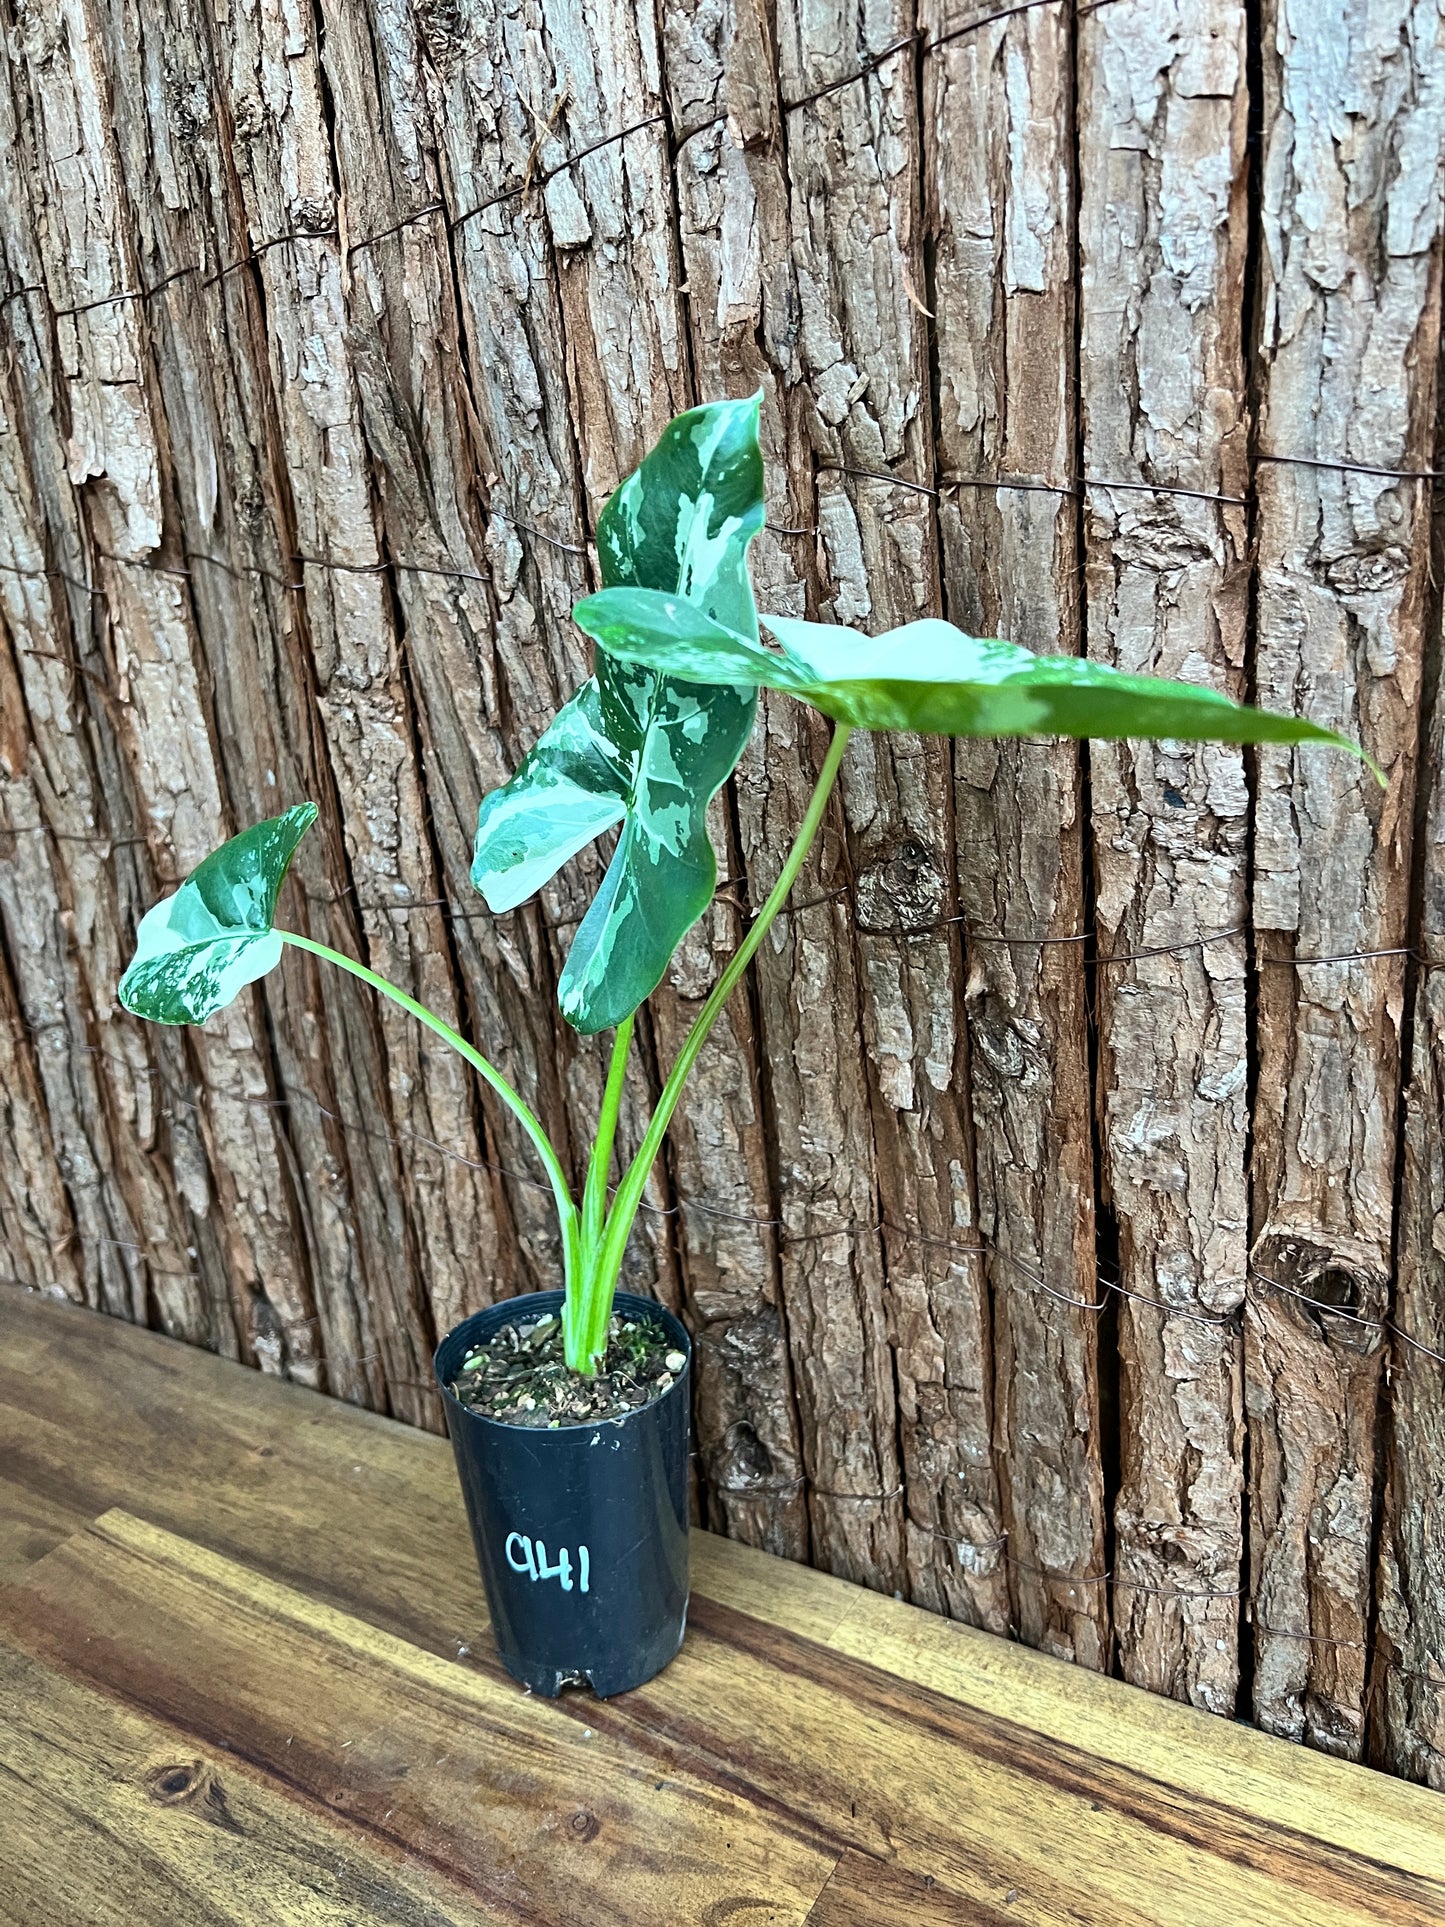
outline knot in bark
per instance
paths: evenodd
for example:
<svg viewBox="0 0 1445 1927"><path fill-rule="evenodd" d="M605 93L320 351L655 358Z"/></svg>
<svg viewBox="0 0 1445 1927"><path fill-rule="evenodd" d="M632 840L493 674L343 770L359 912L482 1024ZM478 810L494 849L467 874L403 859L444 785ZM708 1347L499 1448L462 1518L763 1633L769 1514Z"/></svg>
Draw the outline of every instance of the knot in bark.
<svg viewBox="0 0 1445 1927"><path fill-rule="evenodd" d="M936 853L917 838L904 838L877 861L860 872L855 886L859 926L864 931L905 934L936 927L945 914L948 885Z"/></svg>

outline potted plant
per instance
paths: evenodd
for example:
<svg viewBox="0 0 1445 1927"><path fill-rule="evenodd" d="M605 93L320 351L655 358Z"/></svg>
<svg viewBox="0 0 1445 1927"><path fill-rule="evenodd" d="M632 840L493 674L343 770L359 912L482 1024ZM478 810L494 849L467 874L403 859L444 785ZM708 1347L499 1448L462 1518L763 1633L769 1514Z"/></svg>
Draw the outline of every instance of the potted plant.
<svg viewBox="0 0 1445 1927"><path fill-rule="evenodd" d="M553 720L509 782L482 801L472 878L494 913L515 908L603 831L619 831L605 879L574 939L558 986L562 1013L581 1033L613 1032L609 1074L580 1196L537 1118L491 1062L440 1018L364 965L273 922L289 860L318 811L304 803L233 838L143 918L119 997L137 1015L165 1023L200 1023L276 965L287 943L321 956L394 1000L461 1054L525 1128L555 1195L564 1262L559 1290L499 1301L443 1338L435 1362L501 1656L512 1674L544 1694L581 1680L605 1696L642 1683L671 1659L682 1639L687 1601L686 1477L690 1351L686 1330L661 1306L616 1293L623 1253L651 1171L692 1066L723 1006L786 900L820 826L853 729L895 730L977 737L1047 735L1353 745L1314 724L1240 706L1208 688L1126 675L1074 657L1043 657L927 619L874 638L832 625L767 616L761 641L746 549L765 519L756 398L703 406L678 417L605 507L596 530L602 589L577 605L574 618L596 644L594 674ZM748 741L760 686L785 692L829 716L834 729L812 796L776 884L717 980L671 1068L638 1151L611 1188L614 1140L635 1013L662 979L677 943L710 903L717 880L705 813Z"/></svg>

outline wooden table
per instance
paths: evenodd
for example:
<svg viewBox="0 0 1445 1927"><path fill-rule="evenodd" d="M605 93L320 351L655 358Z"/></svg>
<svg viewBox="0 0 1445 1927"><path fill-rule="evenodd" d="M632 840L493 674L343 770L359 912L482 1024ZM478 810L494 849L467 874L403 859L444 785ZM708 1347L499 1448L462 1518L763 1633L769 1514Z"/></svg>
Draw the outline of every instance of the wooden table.
<svg viewBox="0 0 1445 1927"><path fill-rule="evenodd" d="M21 1927L528 1922L541 1927L845 1927L1144 1922L1243 1927L1445 1922L1445 1803L1431 1793L1281 1743L705 1534L695 1535L691 1628L681 1657L649 1687L607 1704L576 1692L550 1704L522 1693L496 1665L446 1443L116 1322L3 1288L0 1320L0 1918Z"/></svg>

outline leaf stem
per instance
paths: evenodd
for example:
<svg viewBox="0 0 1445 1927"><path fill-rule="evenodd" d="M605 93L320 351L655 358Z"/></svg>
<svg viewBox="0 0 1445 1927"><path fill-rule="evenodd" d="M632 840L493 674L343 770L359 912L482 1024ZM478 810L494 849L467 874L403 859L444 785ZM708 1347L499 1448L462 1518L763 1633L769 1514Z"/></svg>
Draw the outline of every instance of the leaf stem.
<svg viewBox="0 0 1445 1927"><path fill-rule="evenodd" d="M808 807L772 891L712 989L680 1049L641 1144L607 1209L607 1187L634 1023L630 1014L617 1028L580 1213L555 1150L535 1115L503 1075L452 1027L425 1006L357 960L297 933L277 929L281 941L321 957L381 992L457 1051L515 1114L539 1154L551 1184L563 1238L566 1293L563 1318L567 1363L574 1370L590 1376L605 1348L617 1277L642 1196L688 1077L722 1009L785 903L817 836L852 730L840 722L835 728Z"/></svg>
<svg viewBox="0 0 1445 1927"><path fill-rule="evenodd" d="M569 1297L582 1268L579 1215L559 1158L539 1120L509 1082L486 1058L440 1017L379 974L345 954L297 933L277 929L275 933L284 942L331 962L391 999L458 1052L477 1072L519 1120L541 1158L554 1195L563 1242L565 1274Z"/></svg>
<svg viewBox="0 0 1445 1927"><path fill-rule="evenodd" d="M850 726L839 722L835 729L809 804L776 883L759 913L718 979L680 1049L638 1151L617 1189L606 1223L588 1290L606 1290L609 1300L642 1195L690 1071L723 1008L785 902L801 870L821 824L851 733Z"/></svg>
<svg viewBox="0 0 1445 1927"><path fill-rule="evenodd" d="M582 1265L579 1290L568 1292L563 1319L567 1362L570 1368L587 1376L594 1374L596 1358L605 1352L612 1293L605 1288L599 1293L596 1284L596 1258L605 1223L607 1191L616 1132L635 1017L631 1013L617 1026L597 1131L585 1181L581 1218ZM602 1297L600 1310L595 1300Z"/></svg>

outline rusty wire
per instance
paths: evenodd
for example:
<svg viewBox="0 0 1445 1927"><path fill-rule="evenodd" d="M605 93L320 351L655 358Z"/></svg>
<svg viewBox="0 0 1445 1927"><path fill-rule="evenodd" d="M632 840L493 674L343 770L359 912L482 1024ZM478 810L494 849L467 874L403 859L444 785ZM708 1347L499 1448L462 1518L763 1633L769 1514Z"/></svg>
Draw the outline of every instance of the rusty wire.
<svg viewBox="0 0 1445 1927"><path fill-rule="evenodd" d="M259 241L245 253L206 276L203 262L183 264L154 283L50 309L52 319L77 317L109 305L147 302L192 276L202 276L200 288L212 287L283 245L322 240L344 240L347 259L437 215L452 232L490 210L525 195L593 155L654 127L667 128L667 115L659 110L591 141L541 171L529 166L524 179L453 215L440 195L368 234L346 239L335 224L292 229ZM1091 489L1128 491L1192 498L1220 504L1247 506L1250 498L1142 478L1078 477L1061 484L1044 478L951 475L933 485L892 473L825 459L817 464L818 472L837 472L886 484L936 499L961 488L1050 493L1069 498ZM780 103L783 114L793 114L850 85L862 82L893 57L916 45L924 56L989 26L1064 0L1022 0L976 17L931 38L922 30L898 37L855 68L803 96ZM488 583L488 573L460 566L387 557L364 564L298 554L290 558L294 565L353 573L415 573ZM1441 475L1430 468L1394 469L1366 462L1268 451L1255 454L1253 464L1283 464L1405 481L1433 481ZM186 561L202 561L237 575L251 574L275 580L285 591L302 592L304 585L260 564L241 564L201 552L186 551ZM0 571L25 578L62 580L89 595L103 595L105 590L56 568L31 569L0 562ZM586 556L587 548L517 519L504 510L488 508L488 512L562 551ZM136 558L108 556L115 563L181 576L190 571ZM35 294L51 299L44 283L26 283L0 296L0 305ZM677 149L707 128L726 122L726 114L717 114L681 133L673 144ZM1116 0L1092 0L1073 9L1080 21ZM773 532L787 537L818 537L817 528L783 526Z"/></svg>
<svg viewBox="0 0 1445 1927"><path fill-rule="evenodd" d="M1252 498L1145 480L1088 475L1069 485L1006 475L945 477L935 486L890 473L822 459L815 464L815 473L838 473L883 484L937 500L957 489L1047 493L1072 498L1087 490L1118 490L1199 500L1215 504L1247 506ZM493 580L489 571L447 562L424 562L385 554L373 562L359 563L294 551L289 559L295 567L359 575L417 575L488 584ZM1255 455L1254 464L1274 463L1409 482L1444 480L1443 472L1424 469L1389 469L1366 463L1281 454ZM242 563L188 547L183 552L186 563L203 563L239 577L253 576L269 580L288 593L303 594L305 579L289 578L262 563ZM25 580L59 580L89 596L104 598L106 589L57 566L29 567L0 560L0 573ZM590 549L528 522L491 503L484 513L562 552L588 558ZM93 549L97 559L128 568L183 579L191 577L189 567ZM816 525L766 525L778 537L820 539L823 533Z"/></svg>
<svg viewBox="0 0 1445 1927"><path fill-rule="evenodd" d="M1311 1296L1253 1267L1244 1280L1214 1281L1239 1291L1239 1302L1226 1312L1207 1311L1193 1304L1172 1303L1133 1290L1118 1279L1094 1274L1103 1296L1085 1299L1044 1277L1037 1269L972 1228L970 1242L935 1236L886 1216L797 1229L789 1217L753 1215L691 1196L663 1206L644 1198L640 1211L654 1219L677 1219L696 1214L775 1234L778 1247L794 1248L846 1237L890 1235L923 1247L947 1252L954 1261L990 1260L1010 1276L994 1278L1003 1289L1035 1294L1075 1312L1095 1316L1106 1310L1110 1296L1144 1307L1150 1313L1237 1332L1250 1300L1249 1280L1296 1300L1323 1317L1337 1317L1354 1326L1393 1336L1411 1350L1445 1366L1445 1353L1431 1348L1388 1316L1376 1318ZM547 1183L487 1158L472 1156L418 1132L395 1133L346 1118L311 1090L299 1089L287 1096L234 1099L250 1107L280 1111L305 1101L342 1130L405 1150L415 1146L458 1164L550 1196ZM124 1054L85 1044L81 1053L107 1058L135 1076L159 1077L170 1102L198 1112L205 1109L203 1090L182 1091L158 1065L135 1065ZM19 1029L31 1033L64 1025L63 1018L35 1026L20 1018Z"/></svg>

